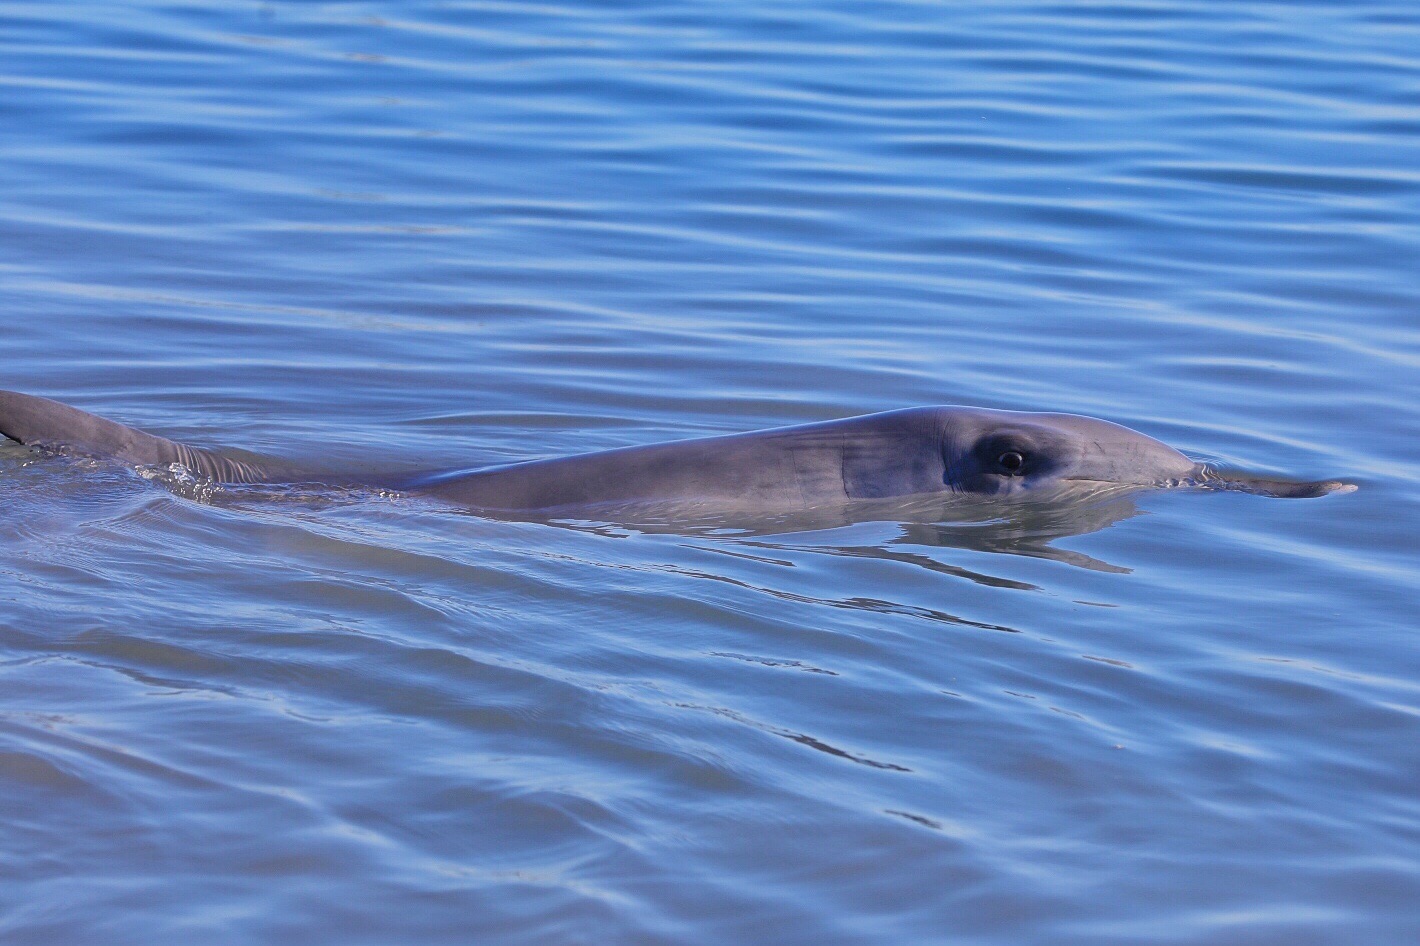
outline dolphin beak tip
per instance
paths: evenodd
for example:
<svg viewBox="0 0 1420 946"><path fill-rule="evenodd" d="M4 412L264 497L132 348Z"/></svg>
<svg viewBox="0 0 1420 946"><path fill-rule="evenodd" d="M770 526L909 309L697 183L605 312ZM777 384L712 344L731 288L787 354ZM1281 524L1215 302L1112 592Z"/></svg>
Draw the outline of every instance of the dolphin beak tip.
<svg viewBox="0 0 1420 946"><path fill-rule="evenodd" d="M1296 491L1294 495L1301 498L1315 497L1356 492L1360 488L1357 484L1336 480L1322 481L1309 484L1299 484L1300 488Z"/></svg>

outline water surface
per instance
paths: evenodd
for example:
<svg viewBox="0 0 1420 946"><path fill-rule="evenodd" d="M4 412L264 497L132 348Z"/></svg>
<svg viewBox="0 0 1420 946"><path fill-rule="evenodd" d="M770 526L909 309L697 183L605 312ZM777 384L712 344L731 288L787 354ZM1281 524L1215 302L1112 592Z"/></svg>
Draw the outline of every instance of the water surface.
<svg viewBox="0 0 1420 946"><path fill-rule="evenodd" d="M0 386L54 397L167 436L355 469L466 467L937 403L1089 413L1137 427L1200 457L1276 474L1356 479L1358 494L1291 503L1238 494L1163 493L1099 510L1093 531L1039 517L947 524L890 517L755 534L495 521L402 495L169 489L126 470L0 448L0 937L8 943L503 943L1384 944L1420 941L1420 652L1415 633L1420 443L1420 18L1412 2L873 3L135 2L82 2L0 8Z"/></svg>

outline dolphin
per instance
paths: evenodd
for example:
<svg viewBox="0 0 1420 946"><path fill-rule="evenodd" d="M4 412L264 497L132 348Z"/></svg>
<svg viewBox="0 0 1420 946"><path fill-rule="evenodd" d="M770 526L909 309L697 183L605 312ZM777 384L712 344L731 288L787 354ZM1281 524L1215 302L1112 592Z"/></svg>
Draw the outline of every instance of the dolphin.
<svg viewBox="0 0 1420 946"><path fill-rule="evenodd" d="M585 515L619 507L655 505L720 513L791 513L869 501L934 497L955 500L1044 500L1110 491L1182 488L1227 489L1288 498L1315 497L1357 489L1339 480L1293 481L1214 469L1147 435L1109 421L1063 413L1033 413L954 406L912 408L795 426L633 447L484 468L383 477L330 477L281 461L177 443L42 397L0 391L0 434L19 443L75 455L109 459L137 467L182 468L213 483L334 483L395 489L424 495L489 514Z"/></svg>

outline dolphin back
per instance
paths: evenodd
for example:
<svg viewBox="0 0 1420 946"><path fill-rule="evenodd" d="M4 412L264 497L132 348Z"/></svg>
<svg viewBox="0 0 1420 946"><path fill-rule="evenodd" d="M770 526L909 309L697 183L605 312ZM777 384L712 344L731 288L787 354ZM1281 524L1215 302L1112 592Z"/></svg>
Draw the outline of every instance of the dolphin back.
<svg viewBox="0 0 1420 946"><path fill-rule="evenodd" d="M0 434L21 443L71 454L113 459L136 466L169 466L176 463L198 476L225 483L252 483L288 481L297 475L295 471L278 464L235 459L212 451L182 444L137 430L46 398L0 390Z"/></svg>

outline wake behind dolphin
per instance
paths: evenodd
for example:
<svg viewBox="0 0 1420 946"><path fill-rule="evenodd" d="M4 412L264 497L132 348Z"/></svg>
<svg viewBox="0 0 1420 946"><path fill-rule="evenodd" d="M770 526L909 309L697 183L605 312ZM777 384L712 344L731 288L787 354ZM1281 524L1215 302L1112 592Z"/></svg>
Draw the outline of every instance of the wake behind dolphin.
<svg viewBox="0 0 1420 946"><path fill-rule="evenodd" d="M620 449L486 468L387 478L319 475L282 461L244 457L169 441L48 399L0 391L0 434L24 444L143 467L180 467L214 483L298 483L314 481L406 490L488 513L588 515L630 505L745 514L782 514L850 505L862 501L935 496L945 499L1050 500L1112 491L1187 487L1238 490L1279 497L1314 497L1357 488L1341 481L1296 482L1215 470L1146 435L1107 421L1071 414L1014 412L966 407L920 407L804 425Z"/></svg>

